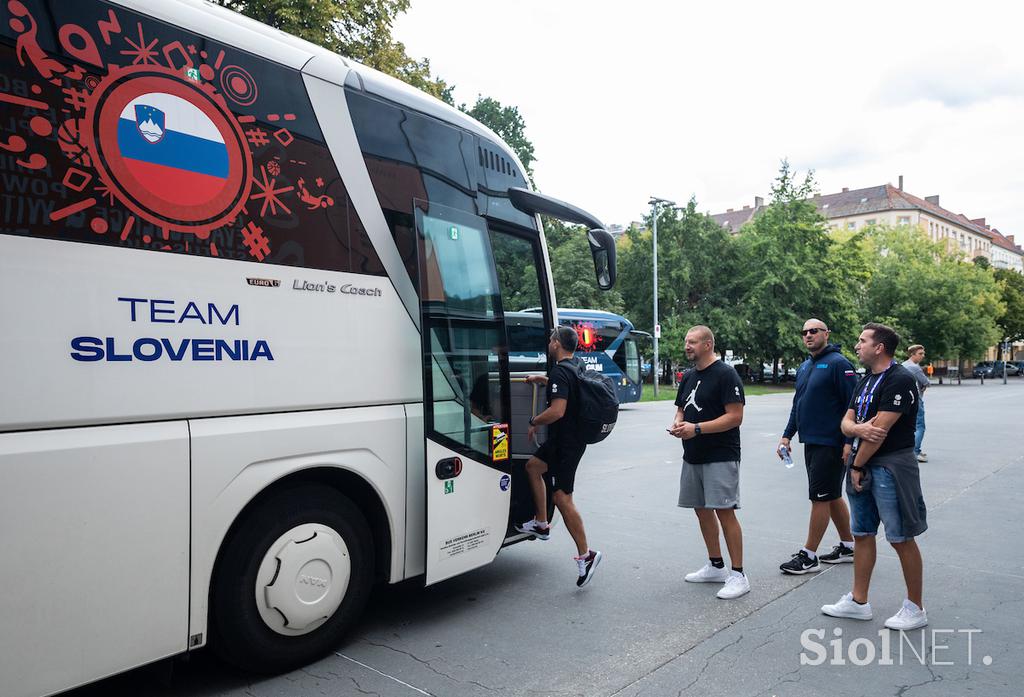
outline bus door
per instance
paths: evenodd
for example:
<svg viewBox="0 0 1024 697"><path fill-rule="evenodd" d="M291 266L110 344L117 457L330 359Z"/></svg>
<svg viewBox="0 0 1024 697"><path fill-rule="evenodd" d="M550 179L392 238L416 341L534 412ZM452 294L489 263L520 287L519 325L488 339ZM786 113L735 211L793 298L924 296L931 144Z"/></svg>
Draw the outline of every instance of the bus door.
<svg viewBox="0 0 1024 697"><path fill-rule="evenodd" d="M511 496L511 466L509 430L509 370L502 300L486 223L478 216L433 203L416 200L423 349L424 417L426 484L426 585L432 584L491 562L505 539Z"/></svg>

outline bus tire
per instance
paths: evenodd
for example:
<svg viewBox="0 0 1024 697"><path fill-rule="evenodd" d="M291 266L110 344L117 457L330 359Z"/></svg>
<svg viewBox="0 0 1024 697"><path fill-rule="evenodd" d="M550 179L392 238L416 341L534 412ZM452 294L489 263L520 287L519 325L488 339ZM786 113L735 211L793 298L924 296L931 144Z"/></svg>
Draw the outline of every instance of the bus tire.
<svg viewBox="0 0 1024 697"><path fill-rule="evenodd" d="M374 549L369 527L363 514L349 499L329 487L305 485L279 492L258 503L238 521L224 544L212 584L210 614L211 644L222 659L243 670L260 673L278 673L307 664L334 649L363 611L372 589L374 574Z"/></svg>

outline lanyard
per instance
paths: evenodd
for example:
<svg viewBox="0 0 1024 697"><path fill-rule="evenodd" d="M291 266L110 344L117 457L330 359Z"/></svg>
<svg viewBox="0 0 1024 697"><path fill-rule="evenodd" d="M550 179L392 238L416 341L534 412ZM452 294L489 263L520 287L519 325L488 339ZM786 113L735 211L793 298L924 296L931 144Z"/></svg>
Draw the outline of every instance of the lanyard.
<svg viewBox="0 0 1024 697"><path fill-rule="evenodd" d="M856 419L858 423L862 423L867 420L867 414L875 392L890 370L897 364L894 360L887 369L883 371L876 381L872 385L869 378L858 399L856 415Z"/></svg>

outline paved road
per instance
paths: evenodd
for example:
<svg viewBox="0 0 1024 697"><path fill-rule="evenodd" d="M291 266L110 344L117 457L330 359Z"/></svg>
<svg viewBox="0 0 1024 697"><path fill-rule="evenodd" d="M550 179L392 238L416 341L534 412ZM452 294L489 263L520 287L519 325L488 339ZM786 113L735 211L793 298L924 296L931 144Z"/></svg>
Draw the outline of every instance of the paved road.
<svg viewBox="0 0 1024 697"><path fill-rule="evenodd" d="M932 460L922 467L931 530L919 539L925 559L925 602L932 623L929 629L890 639L891 665L878 663L888 632L881 624L903 598L898 558L882 543L871 598L877 618L870 624L824 617L819 606L849 590L853 565L842 565L803 577L781 576L776 567L802 544L806 529L806 479L801 466L786 470L772 454L789 409L789 394L750 397L743 429L742 509L747 566L753 592L735 601L717 600L715 586L682 583L683 574L700 566L705 555L693 513L676 508L679 444L663 432L674 408L669 403L634 405L624 410L614 438L587 453L576 486L592 544L607 555L592 586L579 592L574 585L573 545L563 529L546 542L524 543L505 550L491 566L425 590L414 583L379 589L362 624L334 654L298 672L263 680L230 672L201 652L186 663L167 661L69 694L74 697L107 697L115 694L203 697L231 696L379 695L383 697L488 695L660 696L661 695L1017 695L1024 675L1024 455L1020 446L1024 381L935 387L927 395L928 429L925 448ZM813 640L829 652L820 665L800 663L826 655L801 646L801 633L819 630Z"/></svg>

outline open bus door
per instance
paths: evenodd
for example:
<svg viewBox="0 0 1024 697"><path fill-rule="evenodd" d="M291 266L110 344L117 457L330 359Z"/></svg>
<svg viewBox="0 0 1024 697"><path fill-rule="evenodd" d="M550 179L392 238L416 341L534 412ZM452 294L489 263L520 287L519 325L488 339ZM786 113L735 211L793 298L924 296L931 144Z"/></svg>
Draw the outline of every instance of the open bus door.
<svg viewBox="0 0 1024 697"><path fill-rule="evenodd" d="M432 584L491 562L505 539L511 496L511 462L508 424L509 404L509 372L503 309L486 222L478 216L432 203L416 201L424 371L424 424L426 463L426 585Z"/></svg>

